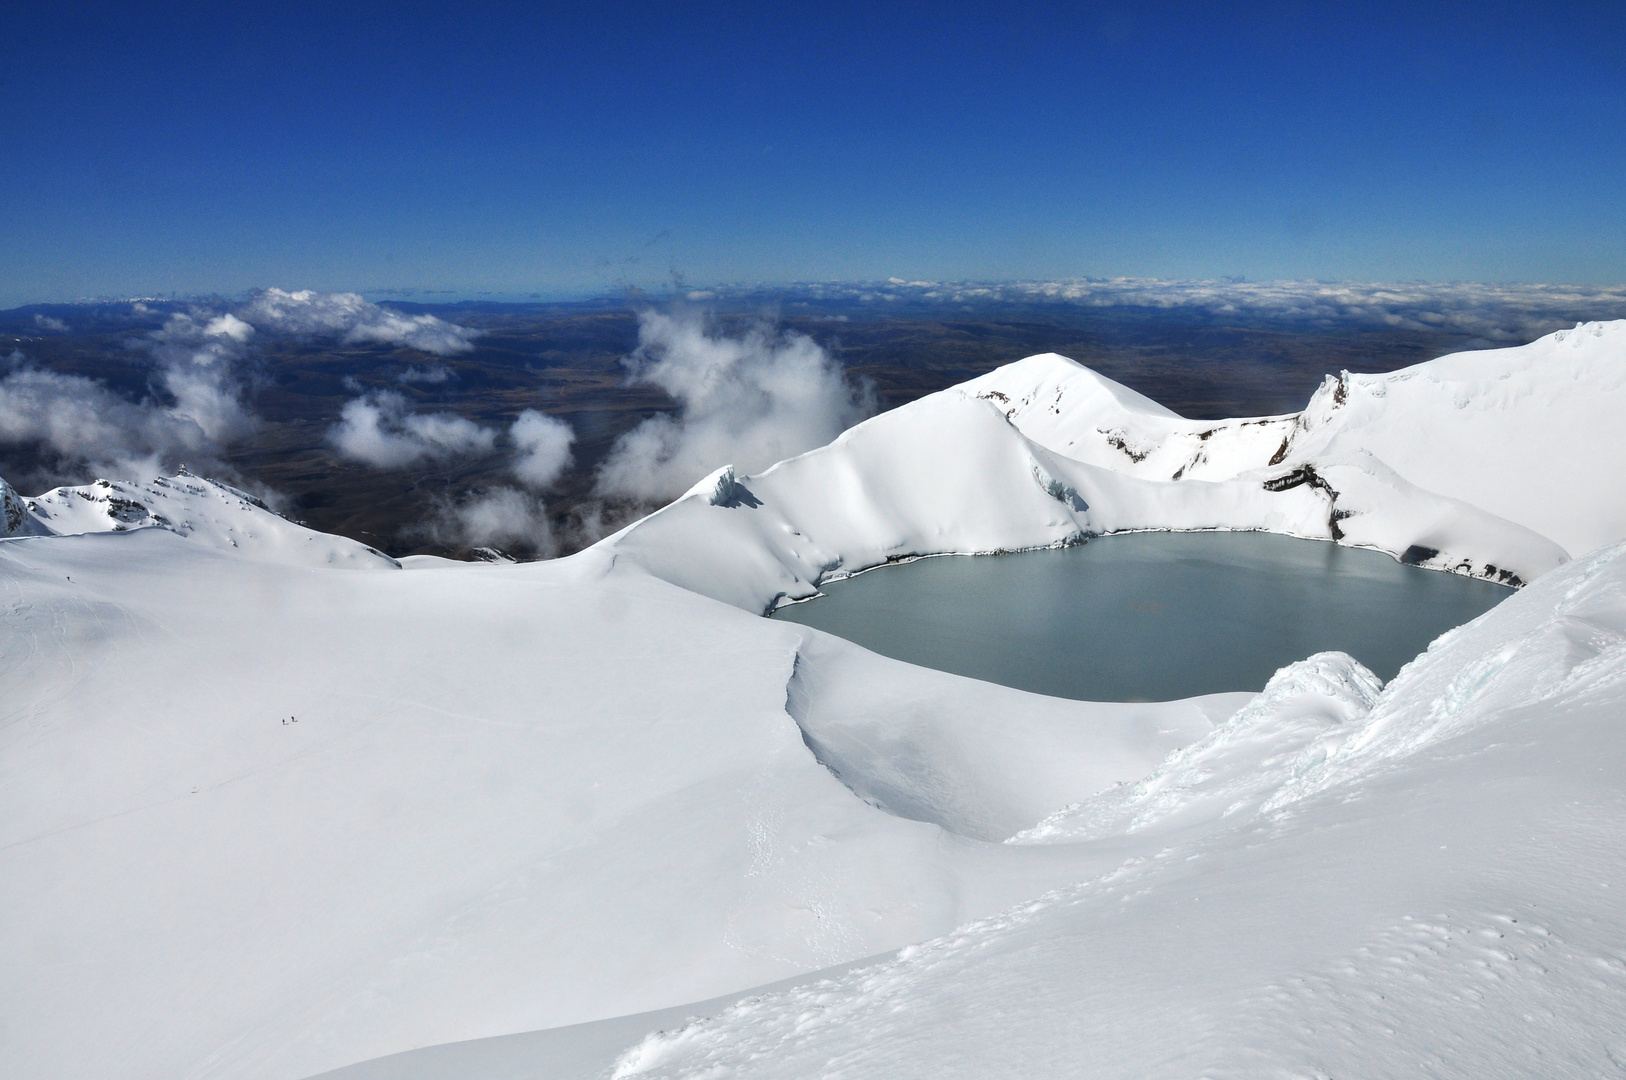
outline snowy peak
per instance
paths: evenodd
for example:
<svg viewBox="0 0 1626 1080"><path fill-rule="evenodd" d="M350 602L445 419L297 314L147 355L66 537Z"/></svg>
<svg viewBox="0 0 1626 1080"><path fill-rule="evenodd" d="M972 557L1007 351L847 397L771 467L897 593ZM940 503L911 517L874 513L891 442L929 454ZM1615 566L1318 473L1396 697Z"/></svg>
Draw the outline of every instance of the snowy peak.
<svg viewBox="0 0 1626 1080"><path fill-rule="evenodd" d="M1422 495L1455 499L1545 537L1574 555L1626 538L1626 442L1600 438L1626 410L1626 321L1581 324L1520 347L1457 353L1383 375L1330 374L1298 415L1188 422L1077 364L1047 354L1006 366L962 386L961 392L996 403L1021 434L1053 452L1127 476L1164 482L1253 480L1281 484L1312 471L1323 477L1340 467L1395 478Z"/></svg>
<svg viewBox="0 0 1626 1080"><path fill-rule="evenodd" d="M75 535L159 528L216 548L239 551L261 560L307 566L370 568L398 568L398 563L374 549L343 537L320 533L281 517L257 497L216 480L184 473L143 483L102 479L86 485L60 487L26 500L0 479L0 498L5 499L5 536Z"/></svg>
<svg viewBox="0 0 1626 1080"><path fill-rule="evenodd" d="M1160 481L1233 479L1239 472L1265 465L1291 428L1294 416L1212 422L1186 420L1150 399L1071 360L1051 353L1012 363L960 386L959 392L994 403L1024 435L1048 449L1086 463L1134 477Z"/></svg>
<svg viewBox="0 0 1626 1080"><path fill-rule="evenodd" d="M1114 412L1129 415L1180 419L1178 415L1151 399L1071 359L1055 353L1044 353L1028 357L961 385L962 392L998 403L1011 419L1031 413L1061 413L1072 410L1091 411L1105 417ZM1027 390L1013 399L1005 388L1010 385L1027 386Z"/></svg>

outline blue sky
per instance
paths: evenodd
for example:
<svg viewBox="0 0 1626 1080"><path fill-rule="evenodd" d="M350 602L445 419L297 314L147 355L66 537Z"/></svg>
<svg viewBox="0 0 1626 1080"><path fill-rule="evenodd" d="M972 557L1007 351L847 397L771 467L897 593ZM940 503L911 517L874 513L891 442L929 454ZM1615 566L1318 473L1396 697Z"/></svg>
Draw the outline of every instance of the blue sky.
<svg viewBox="0 0 1626 1080"><path fill-rule="evenodd" d="M1116 276L1626 282L1626 17L1617 5L841 5L349 5L6 5L0 17L0 306L92 296L232 292L263 286L570 295L665 283L888 278L990 279Z"/></svg>

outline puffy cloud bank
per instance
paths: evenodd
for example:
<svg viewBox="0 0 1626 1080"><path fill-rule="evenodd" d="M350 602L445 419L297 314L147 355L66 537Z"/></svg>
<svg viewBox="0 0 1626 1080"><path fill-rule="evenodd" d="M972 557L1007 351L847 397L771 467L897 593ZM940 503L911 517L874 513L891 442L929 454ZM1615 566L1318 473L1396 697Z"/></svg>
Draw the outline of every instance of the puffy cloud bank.
<svg viewBox="0 0 1626 1080"><path fill-rule="evenodd" d="M404 395L394 391L370 391L345 403L339 422L328 431L328 439L341 457L380 469L399 469L430 463L443 463L457 458L492 454L497 448L500 431L452 412L417 413ZM552 485L572 461L571 447L576 436L568 423L528 409L522 412L505 434L513 455L509 469L529 489L542 490Z"/></svg>
<svg viewBox="0 0 1626 1080"><path fill-rule="evenodd" d="M707 473L728 463L747 473L824 444L876 410L870 388L849 381L841 365L811 338L795 333L779 333L760 323L737 337L721 336L698 314L641 313L639 347L627 360L634 381L657 385L680 404L677 413L654 416L620 438L598 471L597 490L602 496L652 502L680 494Z"/></svg>
<svg viewBox="0 0 1626 1080"><path fill-rule="evenodd" d="M0 382L0 443L32 446L56 479L83 479L89 473L140 479L170 470L187 458L211 464L220 451L252 434L259 422L245 403L244 357L255 332L252 326L230 314L174 314L163 326L133 343L152 358L151 395L139 401L126 400L98 380L37 369L15 354L11 369Z"/></svg>
<svg viewBox="0 0 1626 1080"><path fill-rule="evenodd" d="M392 391L375 391L351 400L342 409L340 421L329 432L328 439L341 456L380 469L398 469L430 462L443 462L457 457L490 453L495 448L496 431L454 413L416 413L403 395Z"/></svg>
<svg viewBox="0 0 1626 1080"><path fill-rule="evenodd" d="M392 391L373 391L346 403L339 422L329 431L329 440L341 456L380 469L399 469L495 453L504 442L510 455L507 467L521 486L502 485L464 493L456 499L440 499L425 520L407 532L450 548L495 547L514 553L551 557L558 549L541 493L553 485L571 464L575 432L567 422L525 409L504 433L451 412L418 413L403 395Z"/></svg>
<svg viewBox="0 0 1626 1080"><path fill-rule="evenodd" d="M559 546L550 524L546 505L538 493L552 487L573 462L572 446L576 433L568 423L532 410L524 410L507 431L512 456L508 467L524 489L504 485L465 494L461 499L441 504L426 524L429 537L452 547L495 547L511 553L550 557L558 553Z"/></svg>
<svg viewBox="0 0 1626 1080"><path fill-rule="evenodd" d="M243 402L244 382L242 363L256 329L231 313L209 316L176 314L142 343L158 360L159 381L176 403L169 411L196 424L210 447L225 447L252 433L259 423Z"/></svg>
<svg viewBox="0 0 1626 1080"><path fill-rule="evenodd" d="M758 324L733 337L719 333L700 314L647 311L641 314L639 347L626 360L633 381L658 386L679 403L677 412L652 417L619 439L597 472L595 490L601 501L578 506L568 531L577 542L592 540L647 505L679 494L707 473L726 463L748 472L824 444L875 410L869 389L850 381L839 363L811 338ZM542 555L554 554L558 547L541 495L571 466L574 431L564 422L527 409L500 438L510 452L508 468L519 484L491 487L442 502L416 532L452 548L487 546ZM350 401L330 438L345 456L379 467L397 468L465 453L488 453L499 447L498 432L453 415L411 413L405 398L392 392L374 392Z"/></svg>
<svg viewBox="0 0 1626 1080"><path fill-rule="evenodd" d="M237 314L257 327L297 335L332 336L351 344L375 343L406 346L443 357L472 350L472 340L479 332L427 315L406 315L372 303L355 293L321 293L310 290L288 291L270 287L254 294Z"/></svg>
<svg viewBox="0 0 1626 1080"><path fill-rule="evenodd" d="M893 305L931 309L1009 305L1134 310L1221 319L1263 319L1316 329L1389 328L1462 334L1497 343L1520 344L1579 320L1626 318L1626 286L1585 286L1526 284L1191 280L1125 278L1011 282L936 282L893 279L878 283L807 283L772 293L774 299L877 308ZM753 288L718 288L712 294L736 302L769 296Z"/></svg>
<svg viewBox="0 0 1626 1080"><path fill-rule="evenodd" d="M452 548L495 547L510 553L547 557L557 554L559 546L550 524L546 505L538 493L552 486L572 463L571 447L576 435L568 423L532 410L524 410L508 430L507 439L512 451L509 469L523 487L503 485L463 494L459 499L442 501L417 531L430 540Z"/></svg>
<svg viewBox="0 0 1626 1080"><path fill-rule="evenodd" d="M132 401L98 380L37 369L15 353L0 383L0 444L31 447L42 464L37 482L77 481L97 474L138 479L174 470L183 460L229 473L219 456L255 432L259 422L248 402L254 343L267 335L286 334L337 338L345 342L399 345L442 356L469 351L475 331L429 316L409 316L379 307L354 294L272 289L255 292L244 304L203 306L171 315L160 328L128 342L135 353L149 358L147 395ZM429 455L469 452L485 437L468 421L432 417L394 431L389 421L405 412L376 401L368 403L376 415L345 413L357 446L364 446L371 418L375 437L372 453ZM439 364L411 369L420 381L439 382L450 378L450 370ZM60 331L65 325L42 316L35 320L41 329Z"/></svg>

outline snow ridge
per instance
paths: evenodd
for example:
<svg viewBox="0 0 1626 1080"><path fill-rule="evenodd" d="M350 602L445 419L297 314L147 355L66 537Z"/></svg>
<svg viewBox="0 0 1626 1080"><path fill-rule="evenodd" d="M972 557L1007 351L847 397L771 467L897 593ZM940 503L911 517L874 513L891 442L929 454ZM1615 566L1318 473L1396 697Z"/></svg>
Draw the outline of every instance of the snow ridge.
<svg viewBox="0 0 1626 1080"><path fill-rule="evenodd" d="M242 552L252 558L316 567L399 568L399 563L373 548L342 537L320 533L290 521L270 509L263 500L220 481L187 473L183 468L179 474L146 482L98 480L90 484L59 487L29 499L20 498L6 481L0 479L0 499L4 500L6 536L64 536L158 528L215 548Z"/></svg>
<svg viewBox="0 0 1626 1080"><path fill-rule="evenodd" d="M1580 326L1517 348L1455 354L1388 375L1331 375L1300 414L1210 422L1188 420L1055 353L1034 356L866 421L829 444L750 477L722 469L676 502L601 543L628 563L686 588L754 612L815 595L819 584L892 561L926 555L986 553L1064 545L1107 533L1154 530L1260 530L1380 550L1410 564L1521 586L1587 549L1626 538L1626 440L1598 438L1626 408L1626 321Z"/></svg>
<svg viewBox="0 0 1626 1080"><path fill-rule="evenodd" d="M1175 752L1145 780L1112 788L1084 803L1065 808L1012 837L1007 843L1071 843L1142 830L1152 825L1181 821L1215 821L1279 805L1283 788L1321 764L1358 731L1379 696L1382 681L1352 657L1342 652L1323 652L1280 669L1256 698L1206 737Z"/></svg>

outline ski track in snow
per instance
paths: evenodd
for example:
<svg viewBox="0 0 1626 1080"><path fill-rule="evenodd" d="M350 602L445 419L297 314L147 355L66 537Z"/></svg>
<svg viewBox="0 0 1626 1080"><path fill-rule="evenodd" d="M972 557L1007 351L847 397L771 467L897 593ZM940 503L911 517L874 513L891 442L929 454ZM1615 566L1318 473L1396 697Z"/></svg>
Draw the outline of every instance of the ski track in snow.
<svg viewBox="0 0 1626 1080"><path fill-rule="evenodd" d="M1609 323L1379 376L1331 376L1301 415L1191 422L1060 357L1036 356L859 425L826 447L749 477L724 468L668 507L570 560L513 567L393 559L282 519L241 491L196 477L100 482L26 499L0 482L6 537L0 544L0 971L0 1072L9 1077L305 1077L334 1067L355 1080L618 1076L1619 1076L1626 1047L1626 939L1616 902L1626 808L1626 545L1626 455L1612 428L1625 409L1626 323ZM832 579L909 557L1051 546L1102 533L1156 528L1259 529L1370 547L1437 569L1532 583L1482 618L1443 636L1386 687L1342 653L1284 667L1262 692L1141 705L1060 701L912 667L758 614Z"/></svg>

